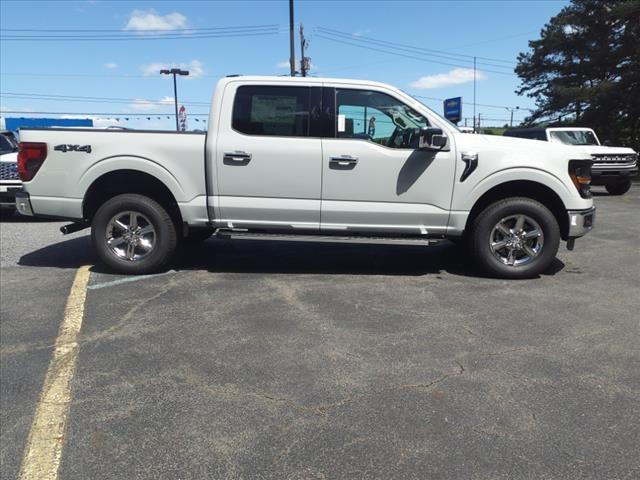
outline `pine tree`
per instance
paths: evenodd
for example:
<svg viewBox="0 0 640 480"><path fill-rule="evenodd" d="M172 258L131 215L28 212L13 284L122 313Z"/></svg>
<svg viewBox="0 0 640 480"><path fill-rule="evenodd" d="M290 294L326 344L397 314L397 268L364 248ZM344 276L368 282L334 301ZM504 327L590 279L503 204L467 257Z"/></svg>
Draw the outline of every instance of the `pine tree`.
<svg viewBox="0 0 640 480"><path fill-rule="evenodd" d="M519 55L516 71L522 82L516 93L535 98L537 108L526 120L526 124L543 123L553 124L566 123L594 128L602 140L640 149L640 0L575 0L549 21L541 31L540 39L529 42L530 51Z"/></svg>

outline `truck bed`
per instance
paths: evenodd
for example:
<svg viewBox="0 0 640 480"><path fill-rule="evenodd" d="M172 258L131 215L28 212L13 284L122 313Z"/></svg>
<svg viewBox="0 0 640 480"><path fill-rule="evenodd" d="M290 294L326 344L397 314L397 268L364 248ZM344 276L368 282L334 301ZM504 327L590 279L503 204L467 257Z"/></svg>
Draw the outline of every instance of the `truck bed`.
<svg viewBox="0 0 640 480"><path fill-rule="evenodd" d="M22 142L45 142L47 146L47 157L35 177L24 185L34 185L37 195L30 196L33 209L36 214L77 219L83 218L82 206L83 196L94 182L104 174L117 169L137 170L153 176L165 183L179 204L192 211L195 216L206 222L205 151L205 133L130 130L132 131L83 129L48 128L44 129L23 129L20 133Z"/></svg>

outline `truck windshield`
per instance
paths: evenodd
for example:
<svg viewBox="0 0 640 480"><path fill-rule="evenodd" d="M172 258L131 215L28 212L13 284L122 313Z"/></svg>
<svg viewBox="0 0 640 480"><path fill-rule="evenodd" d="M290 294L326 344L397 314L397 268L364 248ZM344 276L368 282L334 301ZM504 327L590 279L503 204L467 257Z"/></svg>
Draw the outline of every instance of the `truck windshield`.
<svg viewBox="0 0 640 480"><path fill-rule="evenodd" d="M440 119L445 122L451 127L459 132L463 132L462 131L459 126L453 123L452 122L436 112L424 103L423 101L416 97L411 95L407 94L409 96L422 105L432 113L438 117ZM406 92L402 92L404 93L406 94Z"/></svg>
<svg viewBox="0 0 640 480"><path fill-rule="evenodd" d="M549 131L550 141L551 141L568 145L600 145L594 133L588 130L559 130L557 131Z"/></svg>
<svg viewBox="0 0 640 480"><path fill-rule="evenodd" d="M0 135L0 154L10 153L16 151L16 146L6 137L4 135Z"/></svg>

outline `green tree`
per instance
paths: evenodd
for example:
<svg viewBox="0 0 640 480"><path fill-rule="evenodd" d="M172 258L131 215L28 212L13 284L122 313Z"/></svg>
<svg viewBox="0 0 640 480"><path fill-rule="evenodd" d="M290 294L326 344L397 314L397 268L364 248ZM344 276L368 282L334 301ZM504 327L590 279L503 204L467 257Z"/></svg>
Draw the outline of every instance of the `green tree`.
<svg viewBox="0 0 640 480"><path fill-rule="evenodd" d="M530 51L518 55L518 64L515 70L522 82L516 93L535 98L537 109L526 119L525 124L544 123L567 123L594 128L602 139L640 149L640 0L572 0L571 4L562 9L542 30L540 38L529 42Z"/></svg>

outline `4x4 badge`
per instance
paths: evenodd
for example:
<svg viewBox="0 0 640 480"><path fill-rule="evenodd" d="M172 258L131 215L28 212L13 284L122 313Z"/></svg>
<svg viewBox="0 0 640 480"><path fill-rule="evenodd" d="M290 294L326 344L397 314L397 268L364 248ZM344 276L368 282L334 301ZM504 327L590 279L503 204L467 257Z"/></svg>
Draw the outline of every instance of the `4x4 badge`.
<svg viewBox="0 0 640 480"><path fill-rule="evenodd" d="M78 145L64 144L56 145L54 148L55 151L67 152L72 151L91 153L92 150L91 145Z"/></svg>

